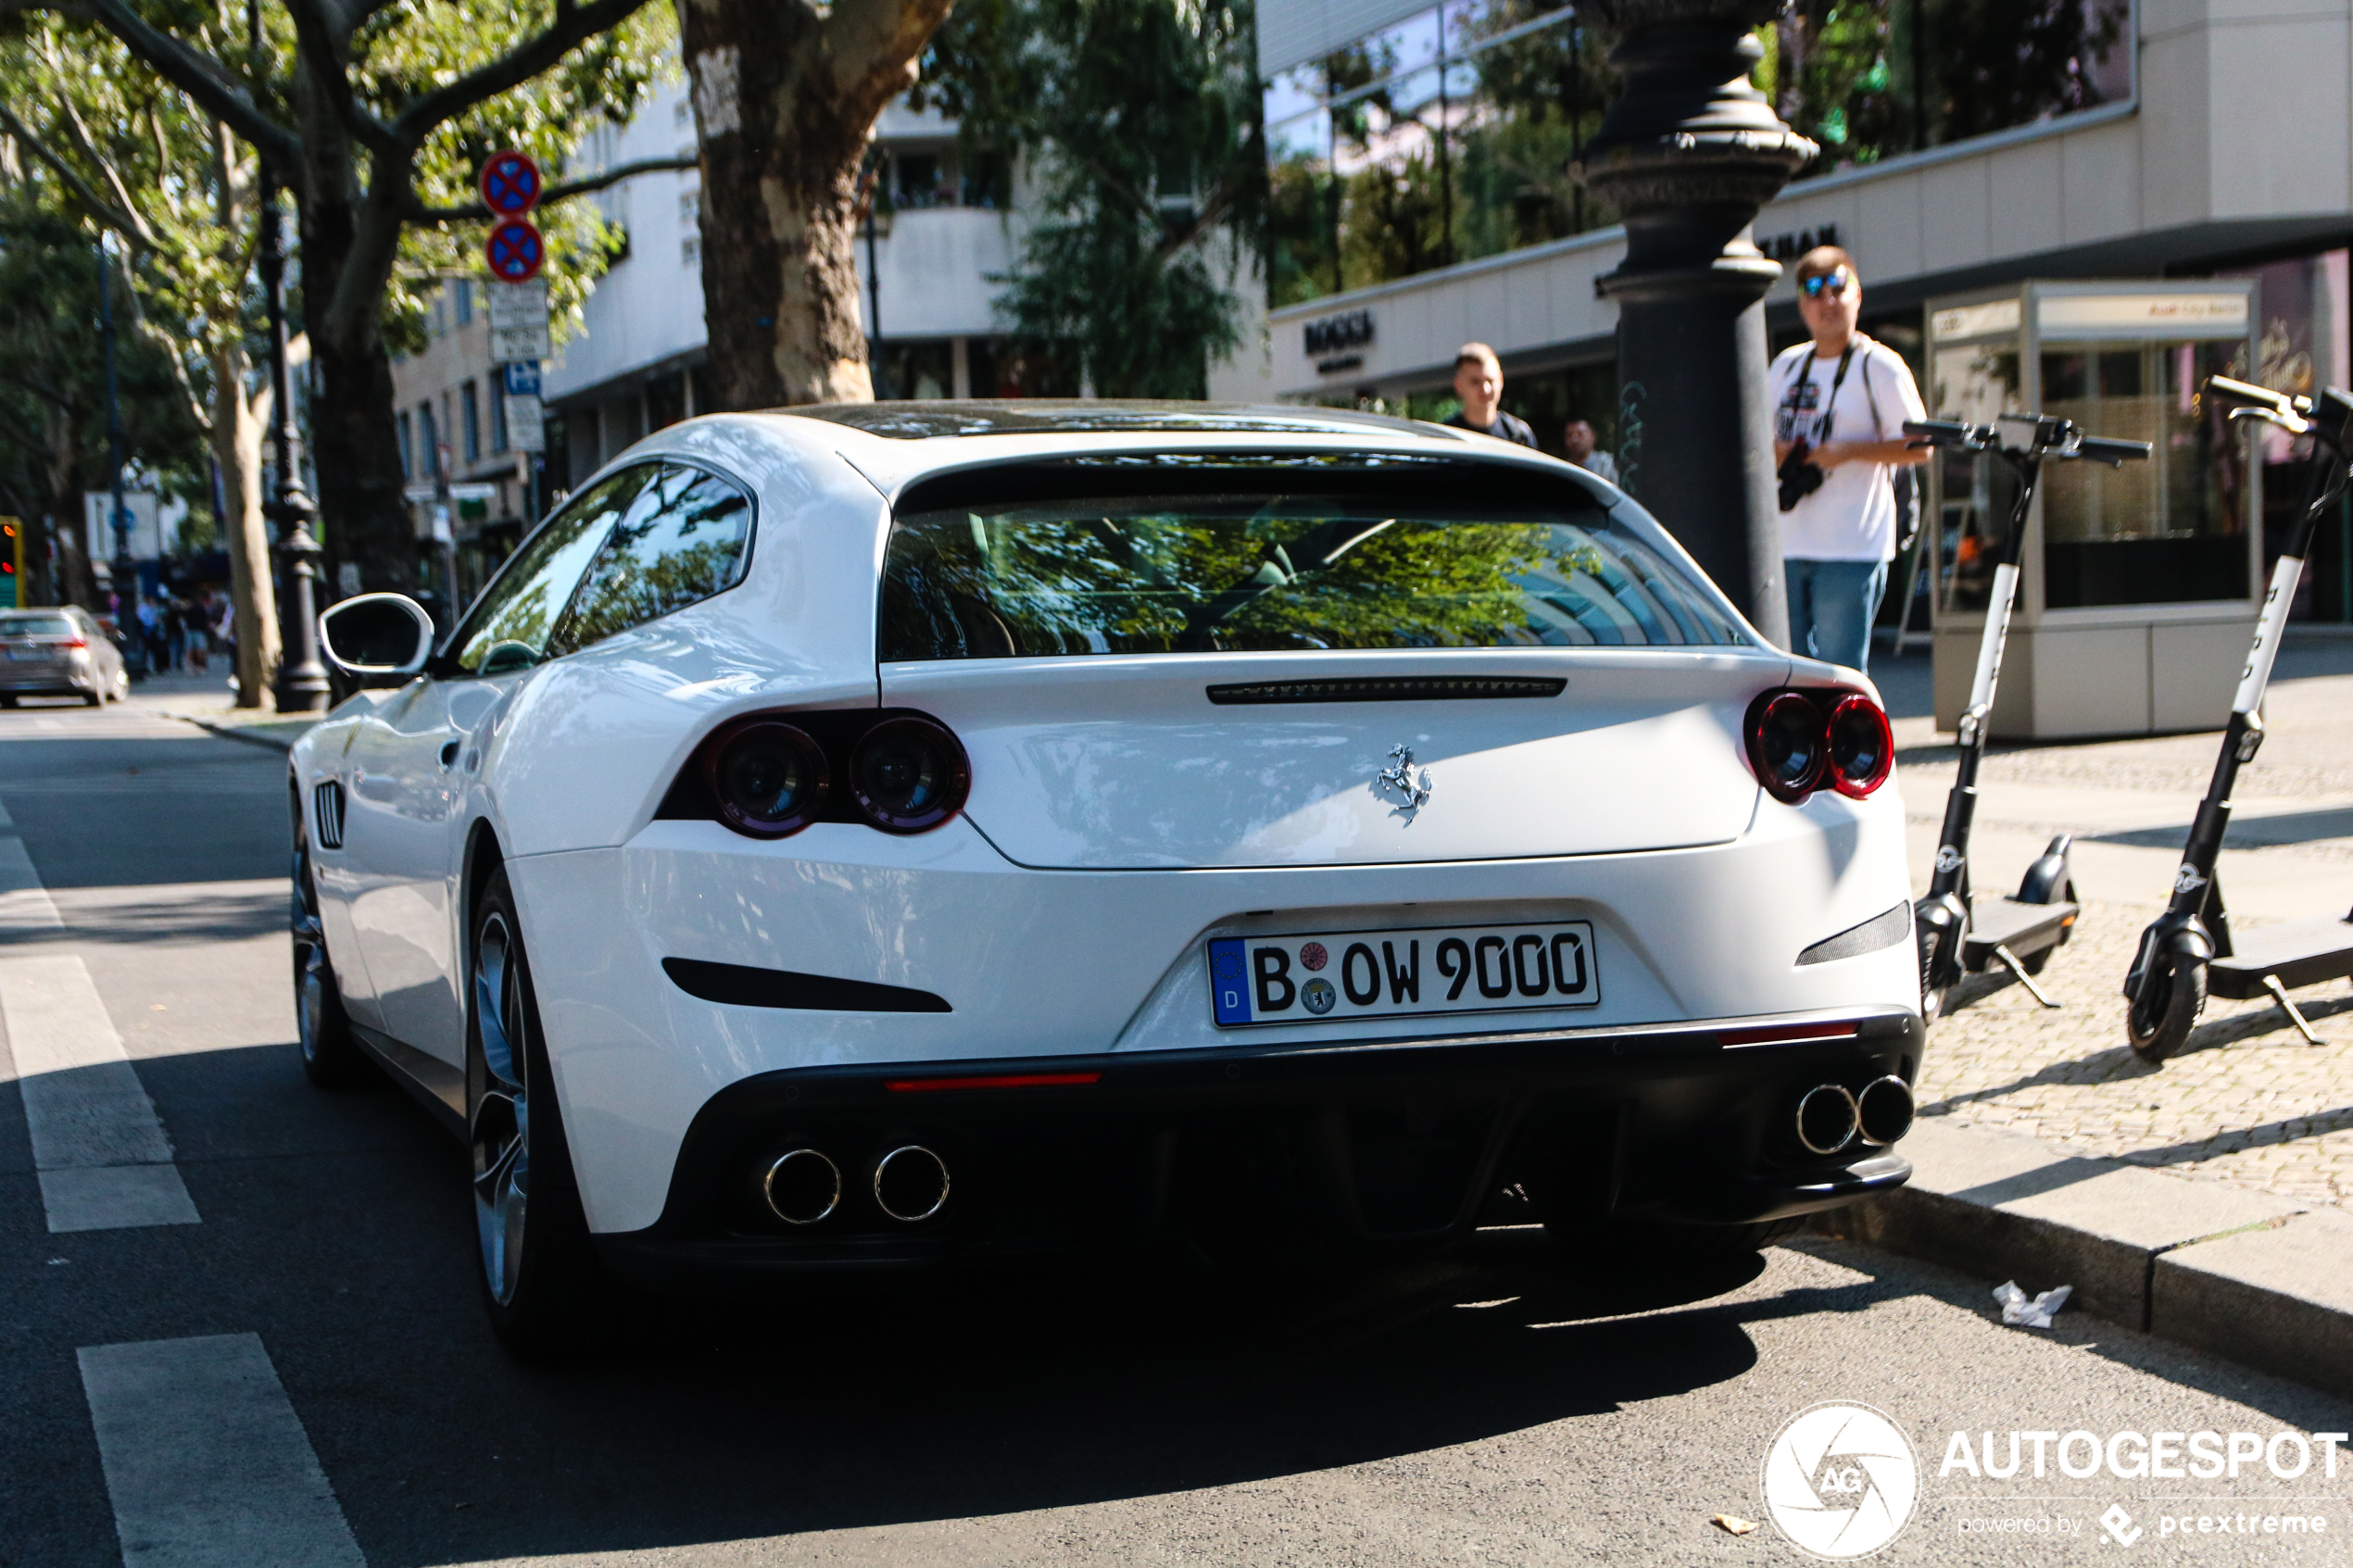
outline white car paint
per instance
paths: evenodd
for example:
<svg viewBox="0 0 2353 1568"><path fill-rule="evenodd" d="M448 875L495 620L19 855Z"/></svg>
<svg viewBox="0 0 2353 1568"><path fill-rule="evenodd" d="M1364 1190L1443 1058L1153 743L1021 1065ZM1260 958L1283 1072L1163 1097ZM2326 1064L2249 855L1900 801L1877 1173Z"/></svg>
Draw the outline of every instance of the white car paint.
<svg viewBox="0 0 2353 1568"><path fill-rule="evenodd" d="M1801 968L1799 950L1906 901L1903 807L1894 782L1859 802L1824 791L1793 807L1766 797L1743 761L1738 727L1754 694L1792 680L1869 686L1853 673L1767 648L1510 649L877 663L877 582L897 494L927 473L1070 452L1440 451L1559 474L1704 583L1683 552L1619 493L1559 462L1427 428L882 438L812 418L719 415L663 430L608 467L674 454L736 478L758 503L748 575L732 590L566 657L510 676L417 682L343 706L294 749L298 799L321 778L343 778L351 799L346 847L315 852L330 947L353 1017L447 1064L463 1063L467 850L492 834L514 884L562 1110L592 1230L631 1232L655 1221L689 1123L716 1092L755 1074L799 1067L1215 1047L1202 945L1214 935L1569 918L1594 922L1604 993L1600 1007L1513 1014L1508 1028L1588 1030L1831 1009L1919 1009L1912 944ZM975 763L969 810L937 832L904 838L836 822L769 842L655 813L699 740L731 717L774 709L870 709L918 707L957 730ZM1569 686L1554 700L1218 709L1199 696L1211 681L1299 677L1313 672L1555 674ZM671 956L875 981L951 997L952 1014L781 1011L698 1001L662 973ZM1431 801L1404 814L1372 782L1399 743L1432 775ZM1363 1023L1358 1038L1429 1038L1427 1019ZM1315 1039L1312 1023L1253 1030L1251 1044Z"/></svg>

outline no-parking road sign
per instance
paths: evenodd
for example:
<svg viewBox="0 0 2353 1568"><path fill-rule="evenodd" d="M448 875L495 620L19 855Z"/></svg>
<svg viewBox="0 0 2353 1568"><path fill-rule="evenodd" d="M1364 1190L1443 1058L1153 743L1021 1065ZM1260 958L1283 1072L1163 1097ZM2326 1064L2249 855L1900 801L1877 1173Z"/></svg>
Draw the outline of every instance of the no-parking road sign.
<svg viewBox="0 0 2353 1568"><path fill-rule="evenodd" d="M545 260L544 238L535 225L523 219L510 219L493 227L485 245L485 257L493 276L507 282L522 282L538 276Z"/></svg>
<svg viewBox="0 0 2353 1568"><path fill-rule="evenodd" d="M484 203L494 214L516 219L531 211L538 204L543 189L541 173L534 159L520 152L510 150L496 153L484 164L479 179L479 190Z"/></svg>

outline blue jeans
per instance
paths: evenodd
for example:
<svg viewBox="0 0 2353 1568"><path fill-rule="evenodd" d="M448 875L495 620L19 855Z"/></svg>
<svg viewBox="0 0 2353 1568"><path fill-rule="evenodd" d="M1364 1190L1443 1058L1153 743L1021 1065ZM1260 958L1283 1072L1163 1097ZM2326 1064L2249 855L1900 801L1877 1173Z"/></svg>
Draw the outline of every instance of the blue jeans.
<svg viewBox="0 0 2353 1568"><path fill-rule="evenodd" d="M1884 591L1889 569L1886 562L1791 558L1783 560L1788 604L1792 651L1867 671L1871 631Z"/></svg>

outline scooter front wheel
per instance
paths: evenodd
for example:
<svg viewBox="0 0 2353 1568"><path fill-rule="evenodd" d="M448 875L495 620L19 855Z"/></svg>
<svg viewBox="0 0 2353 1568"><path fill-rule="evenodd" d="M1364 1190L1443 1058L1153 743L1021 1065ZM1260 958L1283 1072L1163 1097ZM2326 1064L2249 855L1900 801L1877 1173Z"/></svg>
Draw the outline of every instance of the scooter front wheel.
<svg viewBox="0 0 2353 1568"><path fill-rule="evenodd" d="M2156 959L2144 981L2140 995L2127 1002L2127 1035L2134 1054L2151 1064L2159 1064L2181 1049L2202 1012L2208 995L2207 965L2201 961L2179 965L2167 959Z"/></svg>

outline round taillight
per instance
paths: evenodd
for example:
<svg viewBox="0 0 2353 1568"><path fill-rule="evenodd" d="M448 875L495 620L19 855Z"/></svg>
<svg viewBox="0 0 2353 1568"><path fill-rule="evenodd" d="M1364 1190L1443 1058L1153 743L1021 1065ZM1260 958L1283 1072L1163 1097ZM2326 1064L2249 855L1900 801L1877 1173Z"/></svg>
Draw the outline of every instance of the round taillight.
<svg viewBox="0 0 2353 1568"><path fill-rule="evenodd" d="M1794 691L1785 691L1772 696L1755 713L1750 726L1749 747L1752 762L1763 785L1775 798L1794 804L1820 784L1828 748L1823 713L1809 700Z"/></svg>
<svg viewBox="0 0 2353 1568"><path fill-rule="evenodd" d="M861 811L873 825L893 833L918 833L940 826L963 808L969 792L970 770L965 752L951 732L932 720L904 715L879 722L860 739L849 762L849 787Z"/></svg>
<svg viewBox="0 0 2353 1568"><path fill-rule="evenodd" d="M752 721L719 737L708 753L708 779L723 822L736 831L754 837L784 837L804 828L822 806L830 782L824 749L803 730L776 721Z"/></svg>
<svg viewBox="0 0 2353 1568"><path fill-rule="evenodd" d="M1860 694L1844 696L1832 709L1828 728L1829 752L1829 782L1840 794L1858 799L1872 794L1891 773L1894 746L1892 733L1886 715L1878 705Z"/></svg>

